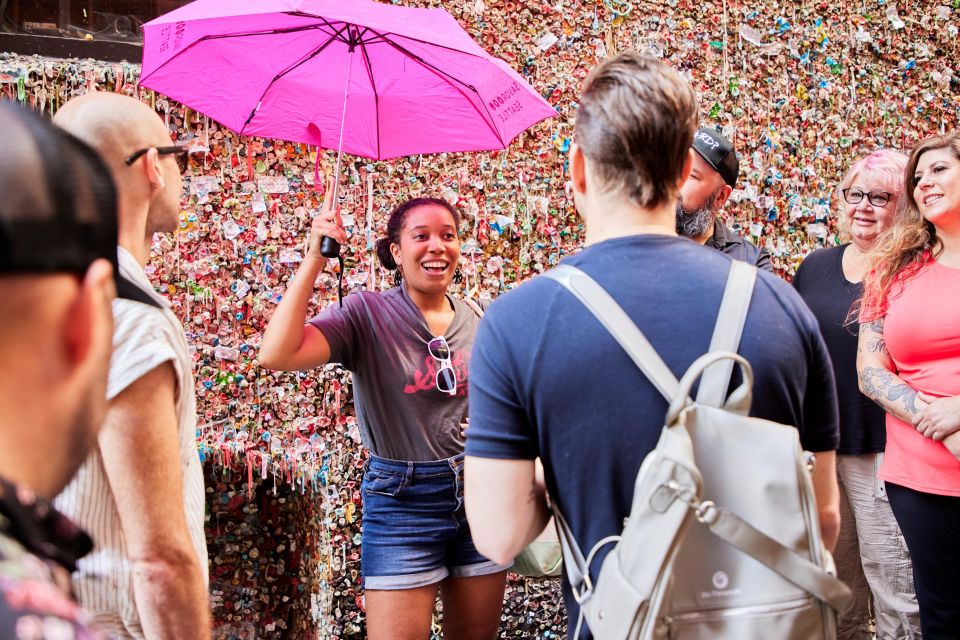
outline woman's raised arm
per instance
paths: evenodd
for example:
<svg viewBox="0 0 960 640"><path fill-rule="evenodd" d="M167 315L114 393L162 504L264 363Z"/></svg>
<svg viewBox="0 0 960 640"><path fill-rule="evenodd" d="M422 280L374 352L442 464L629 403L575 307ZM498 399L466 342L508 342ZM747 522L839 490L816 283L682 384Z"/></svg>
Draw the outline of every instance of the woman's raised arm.
<svg viewBox="0 0 960 640"><path fill-rule="evenodd" d="M322 209L312 222L309 248L303 261L265 329L259 353L260 364L269 369L289 371L312 369L327 363L331 355L329 343L321 331L314 326L304 323L316 279L327 260L320 252L320 244L323 236L331 237L341 244L347 243L347 236L342 224L339 206L333 207L333 198L327 197L324 202ZM333 194L332 180L328 185L327 194Z"/></svg>

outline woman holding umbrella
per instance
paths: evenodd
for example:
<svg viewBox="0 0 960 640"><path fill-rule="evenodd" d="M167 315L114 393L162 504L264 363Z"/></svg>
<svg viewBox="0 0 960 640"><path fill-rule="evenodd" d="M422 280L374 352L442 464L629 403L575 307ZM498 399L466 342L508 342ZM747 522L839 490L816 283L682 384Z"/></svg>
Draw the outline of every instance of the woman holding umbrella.
<svg viewBox="0 0 960 640"><path fill-rule="evenodd" d="M467 413L468 359L481 314L467 303L446 293L451 281L457 278L460 254L459 211L443 199L419 198L401 203L390 216L386 236L376 245L379 260L395 272L396 287L384 292L365 291L346 296L341 307L334 304L303 324L314 283L325 262L320 246L323 235L345 244L347 237L331 197L313 223L308 253L265 331L260 352L261 364L276 370L306 370L337 361L352 371L356 409L364 446L371 452L362 480L363 518L361 567L366 591L367 632L370 639L422 639L428 635L438 588L444 605L444 638L488 640L496 634L501 612L506 569L478 554L473 544L463 508L463 422Z"/></svg>

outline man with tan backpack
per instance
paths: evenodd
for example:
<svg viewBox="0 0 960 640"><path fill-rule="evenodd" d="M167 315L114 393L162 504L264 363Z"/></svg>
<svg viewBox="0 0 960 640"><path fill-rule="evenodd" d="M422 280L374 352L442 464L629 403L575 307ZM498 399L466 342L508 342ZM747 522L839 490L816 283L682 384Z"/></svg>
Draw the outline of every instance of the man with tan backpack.
<svg viewBox="0 0 960 640"><path fill-rule="evenodd" d="M588 76L578 110L570 168L575 204L586 225L586 247L556 268L495 300L480 324L471 362L470 426L466 449L466 507L477 548L494 562L507 562L543 529L551 510L557 517L564 548L564 589L571 638L826 638L834 636L835 611L847 596L847 589L832 576L829 550L835 542L839 521L835 463L838 423L833 371L815 319L789 284L675 234L676 195L691 169L691 141L698 124L695 94L673 69L655 59L628 52L601 64ZM533 473L537 456L543 461L543 481Z"/></svg>

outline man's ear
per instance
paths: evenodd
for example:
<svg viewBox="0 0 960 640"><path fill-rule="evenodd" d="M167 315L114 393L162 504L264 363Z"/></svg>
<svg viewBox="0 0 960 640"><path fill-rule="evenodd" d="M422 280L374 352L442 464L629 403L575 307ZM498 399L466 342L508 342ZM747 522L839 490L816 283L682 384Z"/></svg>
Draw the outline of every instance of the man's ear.
<svg viewBox="0 0 960 640"><path fill-rule="evenodd" d="M691 147L688 152L682 168L681 173L676 184L676 188L678 192L683 186L689 177L692 169L693 159L693 155L695 152Z"/></svg>
<svg viewBox="0 0 960 640"><path fill-rule="evenodd" d="M587 189L586 166L586 158L581 148L576 143L572 143L570 150L570 162L569 169L571 181L575 192L583 194Z"/></svg>
<svg viewBox="0 0 960 640"><path fill-rule="evenodd" d="M713 204L713 210L717 211L721 209L729 198L732 192L732 187L725 182L719 192L718 192Z"/></svg>
<svg viewBox="0 0 960 640"><path fill-rule="evenodd" d="M99 259L91 264L84 276L77 291L74 301L68 306L64 323L66 335L67 356L71 368L84 368L94 360L100 360L110 353L112 346L112 334L113 324L111 304L116 295L113 277L113 268L107 260Z"/></svg>
<svg viewBox="0 0 960 640"><path fill-rule="evenodd" d="M142 162L144 175L149 184L156 190L162 189L166 186L159 163L161 158L156 148L150 148L146 153Z"/></svg>

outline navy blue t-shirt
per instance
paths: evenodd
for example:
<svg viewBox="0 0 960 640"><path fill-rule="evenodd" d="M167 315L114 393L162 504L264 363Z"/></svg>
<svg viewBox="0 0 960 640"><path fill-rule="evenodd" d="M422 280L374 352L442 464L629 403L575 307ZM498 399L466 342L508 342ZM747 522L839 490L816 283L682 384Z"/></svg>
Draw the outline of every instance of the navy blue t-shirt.
<svg viewBox="0 0 960 640"><path fill-rule="evenodd" d="M493 301L478 331L470 363L470 424L466 446L466 455L499 459L543 459L548 490L568 522L584 554L602 537L619 533L630 508L636 475L644 458L657 444L668 405L608 332L575 297L555 281L540 276ZM677 378L708 348L731 261L726 255L679 237L644 235L609 240L589 247L563 261L586 272L611 294L640 328ZM769 273L759 272L739 352L751 362L755 375L752 415L798 427L803 448L813 451L834 451L838 443L838 418L832 366L814 317L790 285ZM578 610L564 579L564 591L572 633ZM598 554L591 569L595 576L609 547Z"/></svg>
<svg viewBox="0 0 960 640"><path fill-rule="evenodd" d="M815 251L805 258L794 278L793 285L818 320L823 337L834 366L838 397L841 431L838 453L846 455L872 454L885 451L886 426L884 410L860 392L856 365L859 325L856 321L850 322L849 314L853 305L862 295L862 283L853 283L847 280L842 271L842 258L848 244Z"/></svg>

